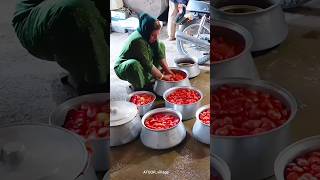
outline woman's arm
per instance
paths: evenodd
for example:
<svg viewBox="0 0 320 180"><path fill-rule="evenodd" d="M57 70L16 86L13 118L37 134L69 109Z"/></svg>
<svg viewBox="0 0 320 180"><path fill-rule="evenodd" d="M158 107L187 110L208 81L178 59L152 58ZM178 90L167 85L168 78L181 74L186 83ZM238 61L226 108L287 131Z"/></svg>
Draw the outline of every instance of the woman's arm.
<svg viewBox="0 0 320 180"><path fill-rule="evenodd" d="M170 74L164 75L166 74L161 73L161 71L153 65L151 72L152 76L157 79L160 80L168 80L172 77L171 76Z"/></svg>
<svg viewBox="0 0 320 180"><path fill-rule="evenodd" d="M160 64L164 71L169 74L173 74L173 73L170 69L165 58L164 58L160 60Z"/></svg>

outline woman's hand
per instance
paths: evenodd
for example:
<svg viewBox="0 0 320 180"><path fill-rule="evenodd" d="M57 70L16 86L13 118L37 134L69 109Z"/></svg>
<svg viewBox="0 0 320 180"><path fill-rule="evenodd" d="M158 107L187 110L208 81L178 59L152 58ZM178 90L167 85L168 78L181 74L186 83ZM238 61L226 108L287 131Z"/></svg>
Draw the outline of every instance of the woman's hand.
<svg viewBox="0 0 320 180"><path fill-rule="evenodd" d="M170 75L174 75L173 70L172 72L169 68L165 68L167 69L164 69L165 73Z"/></svg>
<svg viewBox="0 0 320 180"><path fill-rule="evenodd" d="M171 74L166 74L168 75L163 75L162 79L161 80L169 81L172 76Z"/></svg>

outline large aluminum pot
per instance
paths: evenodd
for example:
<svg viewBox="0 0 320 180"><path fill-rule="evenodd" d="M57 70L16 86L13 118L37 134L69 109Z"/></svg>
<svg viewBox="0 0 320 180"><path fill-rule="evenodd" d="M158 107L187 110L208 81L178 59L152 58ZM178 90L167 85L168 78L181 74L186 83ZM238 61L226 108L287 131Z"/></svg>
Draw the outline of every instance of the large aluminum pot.
<svg viewBox="0 0 320 180"><path fill-rule="evenodd" d="M162 96L163 96L164 92L169 89L173 87L180 86L191 86L190 82L188 77L189 77L188 73L185 70L177 68L169 68L173 71L179 71L184 73L186 77L186 78L180 81L175 81L173 82L161 80L156 80L154 87L154 91L157 95Z"/></svg>
<svg viewBox="0 0 320 180"><path fill-rule="evenodd" d="M268 49L274 47L279 44L287 38L288 32L288 26L285 20L284 14L282 9L280 0L215 0L212 5L212 9L213 17L232 21L245 27L248 31L252 33L254 41L251 51L260 51Z"/></svg>
<svg viewBox="0 0 320 180"><path fill-rule="evenodd" d="M130 102L122 101L111 101L110 104L111 111L110 128L110 147L122 145L130 142L137 138L140 133L141 129L141 119L136 105Z"/></svg>
<svg viewBox="0 0 320 180"><path fill-rule="evenodd" d="M254 61L250 52L251 47L253 42L251 34L247 30L241 26L231 22L223 20L217 20L213 22L214 33L213 31L213 36L218 36L230 38L239 44L245 46L241 53L233 57L220 61L211 61L211 71L213 79L220 79L233 77L237 77L255 79L259 79L259 75L256 68ZM211 48L214 54L214 47ZM211 46L214 44L211 42Z"/></svg>
<svg viewBox="0 0 320 180"><path fill-rule="evenodd" d="M222 180L231 180L231 173L229 168L225 161L216 155L214 154L213 153L210 157L211 175L211 176L216 175L221 176Z"/></svg>
<svg viewBox="0 0 320 180"><path fill-rule="evenodd" d="M274 169L275 176L277 180L285 180L284 176L284 172L286 167L291 161L299 156L312 151L320 149L320 136L319 135L306 138L294 143L283 150L278 156L275 162Z"/></svg>
<svg viewBox="0 0 320 180"><path fill-rule="evenodd" d="M183 57L178 57L174 59L174 61L178 68L186 70L188 72L189 78L193 78L199 75L200 74L200 70L199 66L197 62L194 58L186 56L181 56Z"/></svg>
<svg viewBox="0 0 320 180"><path fill-rule="evenodd" d="M137 105L138 111L139 111L139 115L142 116L148 112L154 107L154 103L156 99L156 97L154 93L147 91L136 91L134 92L129 94L127 100L129 103L130 101L132 97L132 96L144 93L147 94L148 94L154 97L154 100L151 102L147 104L143 105Z"/></svg>
<svg viewBox="0 0 320 180"><path fill-rule="evenodd" d="M239 180L247 179L254 180L262 179L271 176L273 173L273 167L274 161L281 150L291 143L291 135L290 126L297 112L297 104L294 97L286 90L272 83L260 80L255 80L230 78L230 79L219 80L212 83L212 89L213 95L216 89L224 85L242 87L246 87L269 93L283 102L290 111L291 113L289 119L281 126L270 131L256 135L238 136L223 136L211 135L211 154L215 153L225 160L229 166L232 174L232 179Z"/></svg>
<svg viewBox="0 0 320 180"><path fill-rule="evenodd" d="M86 103L103 103L109 101L109 94L107 93L98 93L94 94L90 94L77 97L71 99L59 105L51 114L49 120L49 124L50 124L58 126L63 126L65 123L66 118L67 114L71 109L78 108L81 104ZM104 171L108 169L109 169L109 138L96 138L94 139L85 139L86 143L87 143L91 146L93 150L92 161L94 168L97 171Z"/></svg>
<svg viewBox="0 0 320 180"><path fill-rule="evenodd" d="M5 125L0 127L0 169L1 179L10 180L32 179L33 180L55 180L59 179L80 180L97 180L97 177L91 165L89 154L83 141L79 136L63 128L46 124L32 123L21 123L17 124Z"/></svg>
<svg viewBox="0 0 320 180"><path fill-rule="evenodd" d="M179 111L182 115L182 119L184 120L188 120L194 118L197 111L201 106L201 102L203 98L204 97L202 92L198 89L193 87L179 86L180 87L175 87L171 88L166 91L165 92L163 96L165 101L165 107L175 109L173 110ZM168 96L175 91L179 89L188 89L193 90L199 93L201 97L197 102L190 104L174 104L168 101Z"/></svg>
<svg viewBox="0 0 320 180"><path fill-rule="evenodd" d="M143 144L148 147L154 149L167 149L176 146L181 143L186 136L186 130L182 122L182 118L181 113L178 112L172 109L166 108L159 108L151 111L144 115L141 122L142 122L142 130L140 136L140 138ZM169 129L163 130L154 130L147 127L146 128L145 122L148 118L149 117L153 115L153 114L160 113L171 113L179 117L180 121L177 125Z"/></svg>
<svg viewBox="0 0 320 180"><path fill-rule="evenodd" d="M192 132L194 138L203 143L210 145L210 124L208 125L202 122L199 117L200 113L204 111L205 110L210 109L210 105L207 105L203 106L196 111L196 120L193 127Z"/></svg>

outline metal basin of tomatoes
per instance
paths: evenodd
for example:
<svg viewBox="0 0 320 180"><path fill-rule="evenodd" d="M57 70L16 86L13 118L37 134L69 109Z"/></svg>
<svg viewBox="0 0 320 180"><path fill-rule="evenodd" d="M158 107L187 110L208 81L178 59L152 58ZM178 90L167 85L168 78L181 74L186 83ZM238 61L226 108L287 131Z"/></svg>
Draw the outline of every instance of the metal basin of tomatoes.
<svg viewBox="0 0 320 180"><path fill-rule="evenodd" d="M196 113L196 120L192 130L193 137L199 141L206 144L210 144L210 105L206 105L199 108Z"/></svg>
<svg viewBox="0 0 320 180"><path fill-rule="evenodd" d="M280 151L290 143L290 125L296 114L297 110L297 105L293 96L286 90L272 83L266 81L235 78L227 78L229 79L217 80L213 82L211 87L212 91L212 98L211 105L214 116L211 123L211 152L215 153L225 160L228 164L232 173L232 179L262 179L273 175L273 162ZM267 106L263 103L265 99L272 97L276 99L278 104L280 101L287 113L285 120L280 118L276 105ZM244 93L242 89L246 89L248 94ZM277 118L278 123L272 121ZM251 130L244 131L245 127ZM262 108L267 107L268 111Z"/></svg>
<svg viewBox="0 0 320 180"><path fill-rule="evenodd" d="M142 116L152 109L153 108L156 97L152 92L146 91L137 91L128 95L127 101L131 102L137 105L140 116Z"/></svg>
<svg viewBox="0 0 320 180"><path fill-rule="evenodd" d="M160 80L156 80L154 87L154 91L157 95L162 96L163 96L164 92L169 89L173 87L182 86L191 86L189 79L189 76L186 70L181 69L177 68L169 68L176 74L170 81Z"/></svg>
<svg viewBox="0 0 320 180"><path fill-rule="evenodd" d="M196 112L201 106L201 102L203 98L203 94L200 90L193 87L175 87L169 89L165 92L163 96L165 101L165 106L169 108L171 108L178 111L182 114L182 118L183 120L187 120L192 118L195 117Z"/></svg>
<svg viewBox="0 0 320 180"><path fill-rule="evenodd" d="M151 111L144 115L142 119L142 128L140 136L141 142L146 146L153 149L167 149L176 146L181 143L186 136L186 130L182 122L182 117L181 113L172 109L166 108L158 108Z"/></svg>
<svg viewBox="0 0 320 180"><path fill-rule="evenodd" d="M224 160L219 157L216 154L212 154L210 158L210 170L211 168L210 176L210 180L231 180L231 175L230 170L228 166Z"/></svg>
<svg viewBox="0 0 320 180"><path fill-rule="evenodd" d="M61 126L81 136L85 141L88 147L88 151L92 153L92 159L93 165L96 171L104 171L109 169L109 136L110 138L109 129L109 95L106 93L99 93L93 94L85 95L73 98L65 102L60 105L51 113L49 123L57 126Z"/></svg>
<svg viewBox="0 0 320 180"><path fill-rule="evenodd" d="M294 143L283 150L278 156L275 162L274 169L275 175L277 180L288 180L301 179L316 180L320 179L320 135L306 138Z"/></svg>
<svg viewBox="0 0 320 180"><path fill-rule="evenodd" d="M250 51L253 41L251 34L243 27L237 24L227 21L218 19L214 20L211 28L215 30L212 33L211 52L211 77L214 79L218 79L234 77L238 77L254 79L259 79L258 73Z"/></svg>

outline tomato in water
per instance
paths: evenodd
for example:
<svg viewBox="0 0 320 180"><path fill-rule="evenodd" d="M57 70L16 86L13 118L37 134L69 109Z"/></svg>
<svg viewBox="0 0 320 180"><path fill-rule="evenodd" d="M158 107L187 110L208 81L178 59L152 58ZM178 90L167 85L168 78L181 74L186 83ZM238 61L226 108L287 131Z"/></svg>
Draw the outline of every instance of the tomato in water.
<svg viewBox="0 0 320 180"><path fill-rule="evenodd" d="M150 103L155 100L155 96L153 96L147 93L141 93L133 95L130 99L130 103L131 102L139 106L142 106Z"/></svg>
<svg viewBox="0 0 320 180"><path fill-rule="evenodd" d="M109 133L109 107L107 103L108 102L104 103L84 103L82 104L78 107L70 110L67 114L65 122L64 127L69 130L80 135L86 139L107 138L109 138L110 134Z"/></svg>
<svg viewBox="0 0 320 180"><path fill-rule="evenodd" d="M320 149L312 151L311 151L297 157L286 166L284 173L285 179L288 180L306 179L315 180L320 179Z"/></svg>
<svg viewBox="0 0 320 180"><path fill-rule="evenodd" d="M191 104L198 102L201 98L201 95L196 91L191 89L183 88L179 88L167 96L167 99L170 103L182 105Z"/></svg>
<svg viewBox="0 0 320 180"><path fill-rule="evenodd" d="M209 125L210 125L210 109L206 109L199 114L199 118L204 124Z"/></svg>
<svg viewBox="0 0 320 180"><path fill-rule="evenodd" d="M151 129L156 130L164 130L169 129L175 126L180 122L179 117L171 113L156 113L146 119L144 123L145 123L145 126Z"/></svg>
<svg viewBox="0 0 320 180"><path fill-rule="evenodd" d="M224 85L216 90L212 98L212 109L214 116L211 130L211 134L229 136L234 136L253 135L269 131L282 125L290 118L290 112L284 104L280 100L268 93L248 88L240 87L232 87Z"/></svg>

